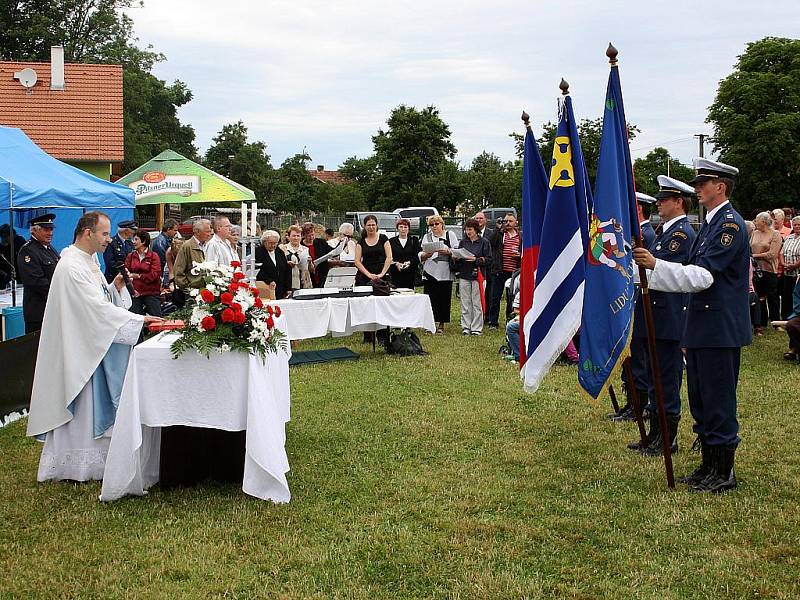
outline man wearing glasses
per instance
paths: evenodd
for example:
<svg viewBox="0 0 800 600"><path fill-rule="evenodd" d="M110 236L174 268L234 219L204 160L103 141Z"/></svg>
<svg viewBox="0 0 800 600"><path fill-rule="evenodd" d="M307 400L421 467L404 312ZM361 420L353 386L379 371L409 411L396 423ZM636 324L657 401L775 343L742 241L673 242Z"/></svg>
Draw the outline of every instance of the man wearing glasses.
<svg viewBox="0 0 800 600"><path fill-rule="evenodd" d="M491 289L490 298L486 319L488 327L497 329L498 325L500 305L506 282L515 270L520 269L521 255L521 238L517 229L517 220L513 213L507 213L503 219L502 228L495 232L492 241L493 259L491 269ZM510 312L510 306L507 306L507 313Z"/></svg>
<svg viewBox="0 0 800 600"><path fill-rule="evenodd" d="M238 261L238 258L229 242L231 234L231 223L227 216L216 216L213 221L213 226L214 234L212 238L208 243L205 250L205 260L210 262L212 261L220 265L230 266L232 261Z"/></svg>

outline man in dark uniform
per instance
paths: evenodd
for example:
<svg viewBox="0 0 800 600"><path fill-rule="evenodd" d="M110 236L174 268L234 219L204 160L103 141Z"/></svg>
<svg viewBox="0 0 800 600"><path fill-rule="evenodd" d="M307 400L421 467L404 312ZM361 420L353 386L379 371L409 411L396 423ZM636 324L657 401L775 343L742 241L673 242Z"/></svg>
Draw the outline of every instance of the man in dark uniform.
<svg viewBox="0 0 800 600"><path fill-rule="evenodd" d="M19 272L19 279L24 286L23 307L23 313L27 334L41 329L47 299L51 281L59 256L51 244L53 235L55 214L46 214L33 218L30 222L31 239L23 245L18 254Z"/></svg>
<svg viewBox="0 0 800 600"><path fill-rule="evenodd" d="M647 341L632 336L630 349L631 355L631 369L633 376L634 384L640 404L646 402L649 379L647 360ZM644 248L650 248L655 238L655 231L650 222L651 209L655 205L656 199L646 194L637 192L637 210ZM613 421L631 421L635 419L631 397L632 392L626 384L626 403L618 412L608 415ZM634 302L638 306L641 294L637 284Z"/></svg>
<svg viewBox="0 0 800 600"><path fill-rule="evenodd" d="M681 412L680 395L684 363L680 343L685 321L685 307L688 300L684 294L662 292L653 290L649 294L652 311L668 433L672 452L678 452L677 435ZM660 188L656 198L656 206L662 223L655 229L655 238L649 249L655 258L681 264L687 261L696 235L688 221L687 214L692 208L693 187L667 176L661 175L656 178ZM647 371L648 386L645 397L640 398L650 416L650 428L643 445L638 441L627 445L631 449L638 450L646 456L660 456L663 450L660 426L647 342L647 333L640 293L635 306L633 332L633 338L641 348Z"/></svg>
<svg viewBox="0 0 800 600"><path fill-rule="evenodd" d="M134 247L131 238L138 228L134 220L126 220L119 223L117 232L103 253L103 257L105 265L105 277L110 284L120 271L118 265L123 263L128 254L134 251Z"/></svg>
<svg viewBox="0 0 800 600"><path fill-rule="evenodd" d="M708 211L701 229L693 245L686 265L656 259L645 249L636 249L633 256L638 264L652 270L650 288L673 292L690 292L685 328L681 343L686 349L688 398L695 423L694 429L701 443L702 463L693 473L678 480L689 484L691 491L716 493L732 489L737 485L734 466L735 453L739 442L736 395L742 346L752 343L752 333L749 318L749 239L743 220L729 202L738 168L699 157L694 164L697 175L691 182L701 203Z"/></svg>
<svg viewBox="0 0 800 600"><path fill-rule="evenodd" d="M0 226L0 289L5 288L11 280L12 271L18 275L19 271L18 254L19 251L25 243L25 239L14 231L13 234L13 254L11 241L12 233L11 227L7 223Z"/></svg>

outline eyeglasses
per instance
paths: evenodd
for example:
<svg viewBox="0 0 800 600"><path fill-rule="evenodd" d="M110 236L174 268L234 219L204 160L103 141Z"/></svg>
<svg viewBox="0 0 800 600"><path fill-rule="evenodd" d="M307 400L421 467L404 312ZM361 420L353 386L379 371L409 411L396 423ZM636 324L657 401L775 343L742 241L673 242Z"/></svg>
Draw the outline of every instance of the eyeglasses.
<svg viewBox="0 0 800 600"><path fill-rule="evenodd" d="M517 221L513 220L504 220L503 222L507 224L513 224Z"/></svg>

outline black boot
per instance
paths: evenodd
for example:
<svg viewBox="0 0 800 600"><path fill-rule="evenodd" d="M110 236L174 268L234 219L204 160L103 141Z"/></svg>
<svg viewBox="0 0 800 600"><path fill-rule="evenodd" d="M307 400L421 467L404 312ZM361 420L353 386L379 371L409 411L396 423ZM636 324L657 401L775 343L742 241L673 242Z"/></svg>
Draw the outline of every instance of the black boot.
<svg viewBox="0 0 800 600"><path fill-rule="evenodd" d="M611 417L613 421L635 421L636 419L632 401L629 399L624 409L615 417ZM637 390L637 396L641 407L646 402L647 396L647 392L643 390Z"/></svg>
<svg viewBox="0 0 800 600"><path fill-rule="evenodd" d="M625 405L620 408L619 411L610 413L607 416L608 419L613 420L618 420L620 416L627 411L631 409L630 401L626 401Z"/></svg>
<svg viewBox="0 0 800 600"><path fill-rule="evenodd" d="M667 423L669 440L672 454L678 453L677 435L680 417L673 415L667 415ZM657 438L652 438L648 447L644 448L641 452L644 456L660 456L663 452L663 437L660 431ZM658 423L658 416L653 417Z"/></svg>
<svg viewBox="0 0 800 600"><path fill-rule="evenodd" d="M720 493L733 489L737 487L737 483L734 464L735 460L736 446L711 446L712 452L712 471L699 483L689 487L690 491L700 493Z"/></svg>
<svg viewBox="0 0 800 600"><path fill-rule="evenodd" d="M678 478L678 483L685 483L691 486L698 484L703 481L706 476L711 472L712 468L711 452L710 448L700 436L698 436L700 444L700 451L702 459L701 465L692 472L691 474Z"/></svg>
<svg viewBox="0 0 800 600"><path fill-rule="evenodd" d="M649 421L650 427L649 431L644 438L628 444L627 448L631 450L641 451L649 446L654 437L658 436L660 430L660 426L657 418L652 415L650 415Z"/></svg>

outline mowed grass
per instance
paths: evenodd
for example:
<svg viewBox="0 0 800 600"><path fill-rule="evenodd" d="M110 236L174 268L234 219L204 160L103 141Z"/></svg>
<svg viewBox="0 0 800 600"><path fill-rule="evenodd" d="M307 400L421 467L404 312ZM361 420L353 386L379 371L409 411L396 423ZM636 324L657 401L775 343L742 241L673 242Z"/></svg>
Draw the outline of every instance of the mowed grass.
<svg viewBox="0 0 800 600"><path fill-rule="evenodd" d="M454 303L454 320L445 336L420 335L429 357L396 358L361 343L360 336L302 342L297 350L345 345L362 354L359 361L292 368L292 420L287 427L292 502L280 506L245 496L237 486L212 485L163 493L155 487L148 496L100 504L100 484L35 483L40 445L24 437L24 422L0 429L0 598L52 597L419 598L797 598L800 594L800 433L797 385L800 367L783 362L786 334L772 331L744 351L740 385L740 418L743 441L737 456L740 489L722 496L692 495L683 487L667 490L662 460L641 458L624 447L636 437L635 426L607 421L608 402L590 403L578 392L575 367L555 366L536 395L523 394L516 368L498 359L502 332L488 332L482 337L461 337ZM686 405L675 474L690 471L700 458L687 450L693 439Z"/></svg>

